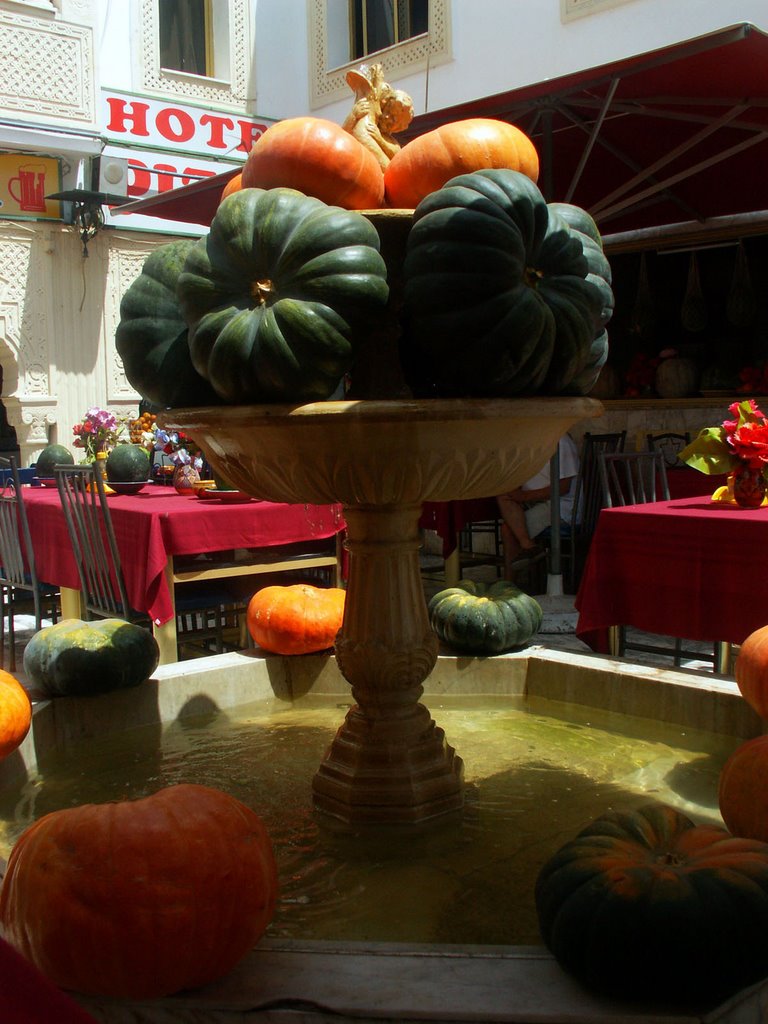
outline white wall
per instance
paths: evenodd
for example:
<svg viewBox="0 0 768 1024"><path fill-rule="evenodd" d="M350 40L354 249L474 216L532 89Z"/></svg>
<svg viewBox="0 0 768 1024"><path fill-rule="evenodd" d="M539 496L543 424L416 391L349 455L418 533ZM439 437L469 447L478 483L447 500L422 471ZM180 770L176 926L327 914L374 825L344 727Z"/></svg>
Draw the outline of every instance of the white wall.
<svg viewBox="0 0 768 1024"><path fill-rule="evenodd" d="M629 0L617 6L565 22L560 19L560 0L452 0L451 26L453 61L430 69L428 91L429 109L435 110L620 59L743 22L751 22L768 32L768 0ZM411 94L417 114L424 113L425 81L422 73L391 80ZM351 105L344 100L312 112L340 123ZM303 0L283 0L285 8L303 7ZM297 100L291 93L285 95L291 110L296 110ZM272 5L261 0L260 7Z"/></svg>

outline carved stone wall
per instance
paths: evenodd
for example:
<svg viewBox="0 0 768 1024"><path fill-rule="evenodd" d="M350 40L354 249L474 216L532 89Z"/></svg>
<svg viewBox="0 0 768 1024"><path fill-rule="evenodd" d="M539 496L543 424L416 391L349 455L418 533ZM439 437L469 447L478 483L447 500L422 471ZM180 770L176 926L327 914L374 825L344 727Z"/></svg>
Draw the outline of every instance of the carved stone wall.
<svg viewBox="0 0 768 1024"><path fill-rule="evenodd" d="M86 259L78 236L63 224L0 221L0 363L3 373L3 400L10 424L16 430L22 464L30 464L45 445L54 441L72 446L72 427L93 405L113 410L119 416L136 415L139 397L126 379L114 342L121 296L140 271L144 260L151 250L168 240L164 235L102 231L89 244Z"/></svg>
<svg viewBox="0 0 768 1024"><path fill-rule="evenodd" d="M2 93L0 108L6 115L46 124L60 123L62 127L91 127L95 125L96 109L94 83L93 35L91 27L38 17L26 16L3 10L0 14L0 51L3 55L2 68Z"/></svg>

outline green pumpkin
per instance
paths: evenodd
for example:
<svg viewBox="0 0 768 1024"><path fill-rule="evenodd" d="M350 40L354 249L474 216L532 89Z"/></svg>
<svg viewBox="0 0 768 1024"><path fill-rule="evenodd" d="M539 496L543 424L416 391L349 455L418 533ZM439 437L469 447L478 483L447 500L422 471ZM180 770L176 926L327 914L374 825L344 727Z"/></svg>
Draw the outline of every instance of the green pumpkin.
<svg viewBox="0 0 768 1024"><path fill-rule="evenodd" d="M54 467L57 465L74 465L74 458L71 452L62 445L54 443L47 446L42 450L37 459L35 466L36 475L40 478L53 478L54 474Z"/></svg>
<svg viewBox="0 0 768 1024"><path fill-rule="evenodd" d="M151 468L150 457L146 449L139 445L126 443L116 445L109 454L106 460L106 473L108 482L138 482L148 480Z"/></svg>
<svg viewBox="0 0 768 1024"><path fill-rule="evenodd" d="M329 206L290 188L243 189L221 202L207 237L200 239L190 251L178 283L178 297L189 326L189 342L194 365L227 403L298 402L328 399L353 363L358 349L387 303L386 267L379 251L379 236L371 223L358 213Z"/></svg>
<svg viewBox="0 0 768 1024"><path fill-rule="evenodd" d="M403 360L412 387L418 394L442 396L502 396L539 393L551 394L587 392L607 354L607 336L596 344L613 307L609 265L596 242L548 207L538 187L524 175L507 169L491 169L458 176L424 199L415 210L404 267L405 289Z"/></svg>
<svg viewBox="0 0 768 1024"><path fill-rule="evenodd" d="M671 1001L704 1011L768 974L768 843L736 838L715 825L699 826L673 808L654 804L629 812L610 812L595 820L544 864L536 882L535 897L542 939L563 968L592 990L612 996L646 1002Z"/></svg>
<svg viewBox="0 0 768 1024"><path fill-rule="evenodd" d="M219 399L207 381L197 373L192 363L188 342L188 329L176 296L176 284L188 252L196 241L184 239L161 246L145 260L141 272L124 294L120 306L120 318L115 337L117 352L121 356L127 380L145 400L160 408L220 404Z"/></svg>
<svg viewBox="0 0 768 1024"><path fill-rule="evenodd" d="M159 648L150 630L117 618L90 621L64 619L35 633L25 648L23 657L24 671L31 684L49 696L90 696L138 685L150 677L159 664Z"/></svg>
<svg viewBox="0 0 768 1024"><path fill-rule="evenodd" d="M542 622L542 609L536 600L508 581L498 581L489 586L470 580L460 580L457 585L439 592L430 600L428 609L431 626L442 641L455 650L476 655L494 655L526 644L538 631Z"/></svg>

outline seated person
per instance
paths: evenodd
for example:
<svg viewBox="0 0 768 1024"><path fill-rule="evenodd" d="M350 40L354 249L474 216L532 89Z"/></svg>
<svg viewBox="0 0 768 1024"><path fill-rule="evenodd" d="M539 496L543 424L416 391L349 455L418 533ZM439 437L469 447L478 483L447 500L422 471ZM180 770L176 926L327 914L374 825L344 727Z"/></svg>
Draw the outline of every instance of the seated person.
<svg viewBox="0 0 768 1024"><path fill-rule="evenodd" d="M551 513L551 489L550 464L548 461L540 471L518 488L506 494L497 496L497 503L503 520L502 531L506 578L511 579L512 575L511 564L523 558L531 558L543 551L543 546L536 540L550 527ZM572 438L566 433L559 441L560 504L561 523L570 525L572 516L579 462L578 450Z"/></svg>

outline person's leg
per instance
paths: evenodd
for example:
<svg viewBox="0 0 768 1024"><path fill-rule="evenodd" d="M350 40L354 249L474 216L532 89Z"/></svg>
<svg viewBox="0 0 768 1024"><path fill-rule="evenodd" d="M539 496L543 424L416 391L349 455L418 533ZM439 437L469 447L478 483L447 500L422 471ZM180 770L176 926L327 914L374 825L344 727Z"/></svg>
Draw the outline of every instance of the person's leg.
<svg viewBox="0 0 768 1024"><path fill-rule="evenodd" d="M496 500L503 519L512 540L516 546L515 555L519 552L536 546L529 533L526 521L526 515L523 506L506 495L499 495Z"/></svg>

